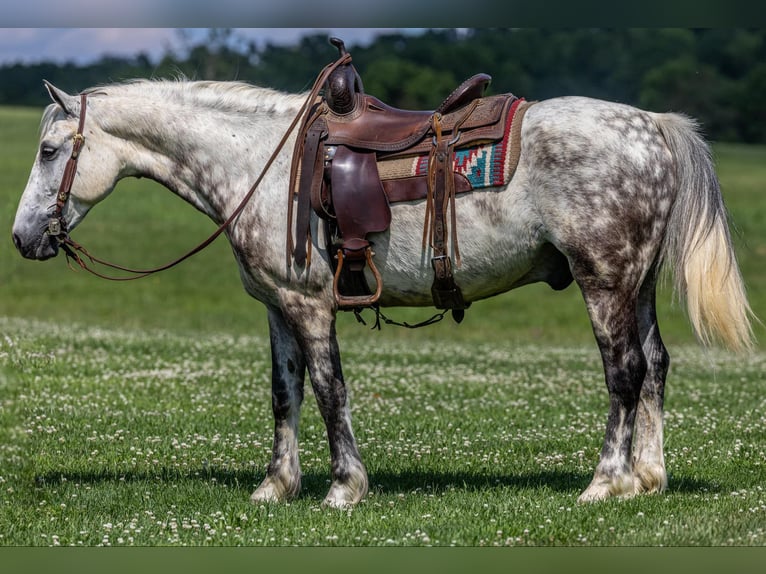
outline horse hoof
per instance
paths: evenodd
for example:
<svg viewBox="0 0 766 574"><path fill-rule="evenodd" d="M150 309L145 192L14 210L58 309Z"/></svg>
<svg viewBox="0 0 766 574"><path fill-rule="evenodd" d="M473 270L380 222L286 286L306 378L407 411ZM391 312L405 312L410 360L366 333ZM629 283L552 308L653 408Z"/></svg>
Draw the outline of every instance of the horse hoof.
<svg viewBox="0 0 766 574"><path fill-rule="evenodd" d="M323 507L339 509L348 509L353 507L362 499L366 492L354 492L349 489L341 487L337 488L333 487L322 502Z"/></svg>
<svg viewBox="0 0 766 574"><path fill-rule="evenodd" d="M610 479L604 478L594 478L590 485L580 495L577 500L578 503L586 503L597 502L615 496L625 498L633 497L637 492L636 483L631 475L626 477L618 477Z"/></svg>
<svg viewBox="0 0 766 574"><path fill-rule="evenodd" d="M300 491L300 479L292 484L288 484L274 477L266 477L256 490L253 493L250 498L251 503L256 504L264 502L280 502L291 499L296 497Z"/></svg>
<svg viewBox="0 0 766 574"><path fill-rule="evenodd" d="M341 509L347 509L354 506L367 494L368 488L368 482L366 472L356 476L356 480L351 480L346 483L333 482L329 491L322 504L325 507Z"/></svg>
<svg viewBox="0 0 766 574"><path fill-rule="evenodd" d="M589 486L586 490L581 493L577 500L578 503L589 503L601 501L611 496L608 489L604 486L597 487Z"/></svg>
<svg viewBox="0 0 766 574"><path fill-rule="evenodd" d="M661 493L665 491L667 487L667 476L666 471L663 465L643 465L637 462L634 466L635 483L637 492L648 494Z"/></svg>
<svg viewBox="0 0 766 574"><path fill-rule="evenodd" d="M326 508L332 508L342 510L352 508L361 500L362 496L345 493L336 492L332 489L322 502L322 506Z"/></svg>

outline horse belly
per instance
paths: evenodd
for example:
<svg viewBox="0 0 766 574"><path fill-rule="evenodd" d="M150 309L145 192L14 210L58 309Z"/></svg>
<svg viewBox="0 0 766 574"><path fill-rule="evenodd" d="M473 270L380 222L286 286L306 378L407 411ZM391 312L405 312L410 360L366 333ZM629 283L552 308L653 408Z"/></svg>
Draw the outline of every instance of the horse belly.
<svg viewBox="0 0 766 574"><path fill-rule="evenodd" d="M543 243L538 234L539 226L534 221L533 212L523 196L513 185L504 190L475 192L458 198L456 209L457 217L457 239L460 256L460 266L456 265L456 256L451 252L455 279L467 302L483 299L512 289L535 268L535 258ZM423 249L424 206L421 202L393 206L391 226L387 232L373 236L375 261L383 280L383 291L379 302L384 306L433 306L431 288L435 276L431 262L432 253L430 247Z"/></svg>

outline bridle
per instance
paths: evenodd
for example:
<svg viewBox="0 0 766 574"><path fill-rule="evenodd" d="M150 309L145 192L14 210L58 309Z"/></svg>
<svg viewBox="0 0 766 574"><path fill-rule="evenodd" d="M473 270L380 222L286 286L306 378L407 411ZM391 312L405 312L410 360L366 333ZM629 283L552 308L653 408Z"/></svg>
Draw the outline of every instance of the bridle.
<svg viewBox="0 0 766 574"><path fill-rule="evenodd" d="M71 154L65 166L65 168L56 197L56 202L54 210L48 224L48 235L55 237L61 241L61 237L67 237L67 224L63 214L64 207L69 198L77 168L77 164L84 141L84 129L86 114L86 106L87 94L80 94L81 110L77 131L73 138L73 145Z"/></svg>
<svg viewBox="0 0 766 574"><path fill-rule="evenodd" d="M73 138L73 148L65 168L56 198L56 203L48 223L46 233L57 240L59 245L66 255L68 265L72 267L70 260L74 261L79 267L100 278L116 281L125 281L139 279L171 268L206 248L234 222L245 208L291 134L303 117L304 123L330 73L338 67L349 62L351 58L349 54L345 54L326 66L319 74L307 98L248 192L230 215L209 237L180 257L164 265L149 269L133 269L105 261L94 256L69 236L67 223L62 213L70 196L77 169L77 165L85 139L84 132L86 113L87 93L80 94L81 109L77 131ZM103 274L89 267L83 256L93 264L99 264L112 269L129 273L133 275L116 277ZM290 181L288 211L292 213L294 182ZM302 139L298 136L297 143Z"/></svg>

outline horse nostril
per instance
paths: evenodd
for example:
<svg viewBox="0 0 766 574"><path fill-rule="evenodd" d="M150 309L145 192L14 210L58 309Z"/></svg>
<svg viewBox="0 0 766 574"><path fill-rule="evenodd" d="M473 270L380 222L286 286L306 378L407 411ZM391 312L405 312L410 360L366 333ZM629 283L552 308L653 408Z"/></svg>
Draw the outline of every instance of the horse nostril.
<svg viewBox="0 0 766 574"><path fill-rule="evenodd" d="M17 249L17 250L21 250L21 238L15 233L12 234L13 240L13 242Z"/></svg>

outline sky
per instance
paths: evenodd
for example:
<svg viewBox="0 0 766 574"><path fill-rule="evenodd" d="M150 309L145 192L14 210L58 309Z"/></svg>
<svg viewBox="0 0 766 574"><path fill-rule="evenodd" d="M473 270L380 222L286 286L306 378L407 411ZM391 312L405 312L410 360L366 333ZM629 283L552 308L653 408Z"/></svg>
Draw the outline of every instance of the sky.
<svg viewBox="0 0 766 574"><path fill-rule="evenodd" d="M647 0L641 3L607 2L600 0L545 0L538 2L523 0L391 0L367 3L363 0L279 0L275 2L247 0L22 0L4 4L0 32L0 65L43 61L89 63L107 53L119 56L130 56L142 51L154 58L179 45L177 28L203 30L210 27L233 27L257 42L292 43L307 33L325 32L342 37L349 46L370 41L376 33L392 29L422 31L425 27L488 26L524 27L663 26L699 27L720 26L759 26L764 18L751 13L758 4L749 0Z"/></svg>
<svg viewBox="0 0 766 574"><path fill-rule="evenodd" d="M116 56L133 56L143 52L156 60L169 50L178 51L183 45L179 29L175 28L0 28L0 65L19 63L35 63L43 61L58 63L73 62L80 64L91 63L106 54ZM306 35L319 33L342 37L348 46L370 43L377 34L397 30L392 28L236 28L236 34L256 42L259 46L269 42L273 44L293 44ZM205 38L207 31L201 28L186 29L192 38ZM417 34L421 29L398 30Z"/></svg>
<svg viewBox="0 0 766 574"><path fill-rule="evenodd" d="M65 27L107 27L117 25L127 27L151 26L164 27L230 27L234 26L269 27L398 26L403 19L413 25L418 19L429 26L443 26L446 19L471 18L477 9L493 1L500 1L504 4L523 4L527 0L472 0L469 11L465 11L465 3L460 0L439 0L439 11L429 4L430 0L387 0L383 2L365 2L361 0L281 0L274 2L251 0L24 0L4 3L1 21L7 27L58 26ZM463 11L453 12L453 8L463 7Z"/></svg>

